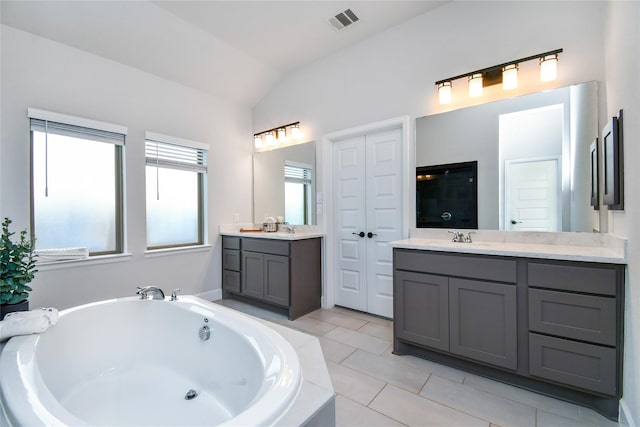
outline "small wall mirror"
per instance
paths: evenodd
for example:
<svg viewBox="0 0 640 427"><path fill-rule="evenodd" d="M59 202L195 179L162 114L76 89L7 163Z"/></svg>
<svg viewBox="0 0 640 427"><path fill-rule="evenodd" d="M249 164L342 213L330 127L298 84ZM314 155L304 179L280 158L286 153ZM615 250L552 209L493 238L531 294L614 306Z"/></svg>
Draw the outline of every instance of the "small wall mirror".
<svg viewBox="0 0 640 427"><path fill-rule="evenodd" d="M288 146L268 151L255 152L253 156L254 208L254 223L262 223L266 217L284 217L284 221L292 225L316 225L316 207L315 192L316 176L315 153L315 141Z"/></svg>
<svg viewBox="0 0 640 427"><path fill-rule="evenodd" d="M479 229L544 231L599 231L599 214L591 206L591 171L590 146L598 133L597 116L597 82L587 83L541 92L416 119L416 167L477 161L477 212ZM449 210L452 219L457 213Z"/></svg>

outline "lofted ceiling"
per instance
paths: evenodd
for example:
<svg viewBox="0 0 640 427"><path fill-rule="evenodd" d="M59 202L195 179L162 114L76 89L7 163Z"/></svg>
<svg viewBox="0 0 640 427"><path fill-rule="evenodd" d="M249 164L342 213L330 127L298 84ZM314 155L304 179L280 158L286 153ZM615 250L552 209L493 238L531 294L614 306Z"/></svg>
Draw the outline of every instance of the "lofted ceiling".
<svg viewBox="0 0 640 427"><path fill-rule="evenodd" d="M43 0L39 1L1 0L2 23L106 58L249 107L255 106L279 79L296 69L439 6L444 1L416 0L272 1L268 0L256 1L190 1L105 1L95 0L73 1ZM357 22L340 31L330 25L327 19L349 8L360 18Z"/></svg>

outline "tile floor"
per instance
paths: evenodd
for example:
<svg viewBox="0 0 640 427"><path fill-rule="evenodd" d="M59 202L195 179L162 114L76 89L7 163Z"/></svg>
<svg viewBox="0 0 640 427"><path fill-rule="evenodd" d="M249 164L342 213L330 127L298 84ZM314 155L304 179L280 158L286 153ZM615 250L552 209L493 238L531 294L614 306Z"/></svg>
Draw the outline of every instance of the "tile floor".
<svg viewBox="0 0 640 427"><path fill-rule="evenodd" d="M336 426L487 426L516 427L614 426L619 425L589 409L534 393L411 356L397 356L392 354L392 321L343 308L321 309L291 322L285 316L232 299L223 299L219 303L246 313L317 336L320 342L336 394Z"/></svg>

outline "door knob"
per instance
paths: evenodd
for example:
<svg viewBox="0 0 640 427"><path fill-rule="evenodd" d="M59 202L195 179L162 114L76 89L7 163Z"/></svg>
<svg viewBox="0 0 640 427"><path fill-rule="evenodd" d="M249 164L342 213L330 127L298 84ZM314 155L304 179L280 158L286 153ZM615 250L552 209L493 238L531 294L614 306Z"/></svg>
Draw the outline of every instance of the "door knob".
<svg viewBox="0 0 640 427"><path fill-rule="evenodd" d="M515 224L513 225L520 223L522 223L522 221L518 221L513 219L511 220L511 224Z"/></svg>
<svg viewBox="0 0 640 427"><path fill-rule="evenodd" d="M358 233L353 232L353 233L351 234L356 235L362 238L365 236L365 233L362 231Z"/></svg>
<svg viewBox="0 0 640 427"><path fill-rule="evenodd" d="M368 232L367 235L368 238L372 238L373 236L377 236L377 234L376 233Z"/></svg>

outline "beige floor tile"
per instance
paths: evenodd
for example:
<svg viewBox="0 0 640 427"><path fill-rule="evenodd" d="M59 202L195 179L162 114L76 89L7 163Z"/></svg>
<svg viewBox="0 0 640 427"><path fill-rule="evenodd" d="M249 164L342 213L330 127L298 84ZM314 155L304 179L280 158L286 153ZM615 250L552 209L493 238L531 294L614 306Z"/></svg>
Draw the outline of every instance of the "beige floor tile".
<svg viewBox="0 0 640 427"><path fill-rule="evenodd" d="M471 374L465 376L464 384L469 385L475 388L509 399L564 417L578 420L579 418L577 405L549 397L513 386L509 385L486 378Z"/></svg>
<svg viewBox="0 0 640 427"><path fill-rule="evenodd" d="M538 409L537 412L536 427L583 427L586 425L582 421L571 418L564 417L559 415L541 410Z"/></svg>
<svg viewBox="0 0 640 427"><path fill-rule="evenodd" d="M397 362L360 350L359 349L341 363L343 365L397 386L414 393L418 393L429 377L428 373L414 369L404 364Z"/></svg>
<svg viewBox="0 0 640 427"><path fill-rule="evenodd" d="M581 421L588 425L602 427L614 427L619 425L617 422L610 420L593 410L588 408L583 407L579 407L579 416Z"/></svg>
<svg viewBox="0 0 640 427"><path fill-rule="evenodd" d="M346 344L341 343L325 337L320 337L319 339L324 355L326 361L331 361L336 363L340 363L356 350L356 348Z"/></svg>
<svg viewBox="0 0 640 427"><path fill-rule="evenodd" d="M374 337L352 330L341 327L338 327L325 334L325 337L375 354L382 354L390 347L391 343L390 341Z"/></svg>
<svg viewBox="0 0 640 427"><path fill-rule="evenodd" d="M359 332L379 338L387 340L391 342L393 339L393 331L392 327L383 325L376 323L369 322L357 330Z"/></svg>
<svg viewBox="0 0 640 427"><path fill-rule="evenodd" d="M440 377L448 379L455 382L462 383L465 377L465 372L421 358L410 355L396 355L392 353L392 347L382 355L383 357L406 364L407 365L416 369L436 375Z"/></svg>
<svg viewBox="0 0 640 427"><path fill-rule="evenodd" d="M423 396L445 405L504 427L535 427L536 410L532 407L479 390L470 386L458 383L432 375L429 379L420 393Z"/></svg>
<svg viewBox="0 0 640 427"><path fill-rule="evenodd" d="M373 399L382 389L386 383L354 370L332 362L327 362L327 366L333 385L335 391L365 406L369 404Z"/></svg>
<svg viewBox="0 0 640 427"><path fill-rule="evenodd" d="M393 323L391 319L385 318L354 310L342 307L336 306L331 309L338 313L359 319L374 323L380 324L386 326L392 326Z"/></svg>
<svg viewBox="0 0 640 427"><path fill-rule="evenodd" d="M294 328L299 330L319 337L324 335L331 330L336 328L337 326L333 324L321 321L309 316L308 314L293 321L288 321L287 326Z"/></svg>
<svg viewBox="0 0 640 427"><path fill-rule="evenodd" d="M489 422L468 415L427 399L388 384L376 397L369 407L387 416L410 426L418 426L422 427L433 426L456 426L460 427L471 426L480 426L489 427Z"/></svg>
<svg viewBox="0 0 640 427"><path fill-rule="evenodd" d="M359 329L367 323L366 321L345 315L330 309L319 309L309 314L310 317L348 329L355 330Z"/></svg>
<svg viewBox="0 0 640 427"><path fill-rule="evenodd" d="M341 395L336 395L336 427L398 427L404 425L375 411L359 404Z"/></svg>

